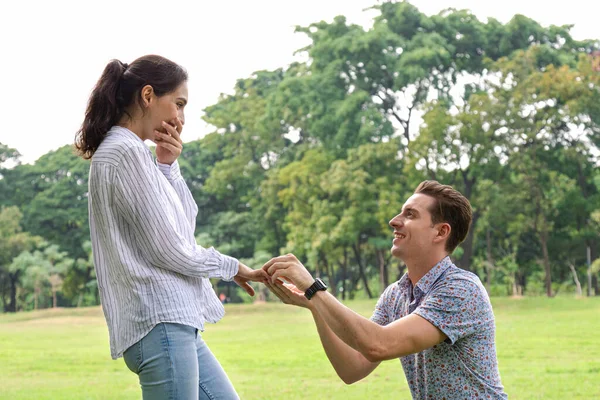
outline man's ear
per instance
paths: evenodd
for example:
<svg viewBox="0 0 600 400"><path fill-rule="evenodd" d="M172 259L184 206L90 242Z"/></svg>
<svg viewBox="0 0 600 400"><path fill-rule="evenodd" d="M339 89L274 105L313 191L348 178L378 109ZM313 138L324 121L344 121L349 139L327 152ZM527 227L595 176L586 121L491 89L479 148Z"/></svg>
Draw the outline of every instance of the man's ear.
<svg viewBox="0 0 600 400"><path fill-rule="evenodd" d="M444 222L437 225L437 234L434 239L435 242L440 242L445 241L448 239L451 232L451 226L447 223Z"/></svg>

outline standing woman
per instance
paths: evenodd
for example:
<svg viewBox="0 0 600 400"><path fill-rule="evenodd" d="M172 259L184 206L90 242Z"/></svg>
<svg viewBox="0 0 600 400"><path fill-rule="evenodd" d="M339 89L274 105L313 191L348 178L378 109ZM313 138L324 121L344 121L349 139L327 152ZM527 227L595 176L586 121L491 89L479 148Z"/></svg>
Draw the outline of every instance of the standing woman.
<svg viewBox="0 0 600 400"><path fill-rule="evenodd" d="M138 375L144 399L234 399L239 398L226 374L198 333L203 330L205 322L216 322L224 316L224 309L207 278L233 280L250 294L255 294L248 281L265 281L263 270L253 270L233 258L221 254L213 248L204 248L196 243L194 232L198 208L180 172L177 160L182 150L181 131L185 121L184 110L188 100L187 73L182 67L163 57L148 54L128 65L116 60L109 61L91 94L82 126L77 134L75 146L83 158L91 159L89 178L89 217L94 259L102 306L109 330L111 355L114 360L123 356L128 368ZM156 143L156 164L148 147L144 143L145 139Z"/></svg>

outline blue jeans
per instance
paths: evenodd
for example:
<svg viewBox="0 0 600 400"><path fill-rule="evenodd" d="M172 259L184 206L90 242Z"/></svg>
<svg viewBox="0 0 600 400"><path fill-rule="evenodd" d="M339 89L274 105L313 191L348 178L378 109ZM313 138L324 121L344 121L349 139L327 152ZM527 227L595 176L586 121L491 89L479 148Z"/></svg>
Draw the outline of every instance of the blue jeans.
<svg viewBox="0 0 600 400"><path fill-rule="evenodd" d="M218 399L240 399L223 369L199 334L196 328L180 324L166 323L159 323L141 340L129 348L124 353L124 359L127 366L130 370L138 375L144 400L164 400L168 399L177 400Z"/></svg>

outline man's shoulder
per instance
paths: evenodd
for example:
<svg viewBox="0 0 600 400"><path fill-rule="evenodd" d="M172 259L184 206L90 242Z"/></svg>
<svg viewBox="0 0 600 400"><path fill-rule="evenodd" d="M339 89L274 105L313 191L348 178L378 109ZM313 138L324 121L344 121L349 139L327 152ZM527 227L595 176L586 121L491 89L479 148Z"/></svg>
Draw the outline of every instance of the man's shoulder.
<svg viewBox="0 0 600 400"><path fill-rule="evenodd" d="M472 272L460 268L453 264L440 276L440 278L434 286L440 287L444 286L463 287L478 291L483 291L487 293L479 277Z"/></svg>
<svg viewBox="0 0 600 400"><path fill-rule="evenodd" d="M428 295L430 297L439 299L437 301L449 302L449 305L461 306L467 304L481 310L491 310L491 303L487 291L476 274L452 265L451 267L442 274L438 280L432 287Z"/></svg>

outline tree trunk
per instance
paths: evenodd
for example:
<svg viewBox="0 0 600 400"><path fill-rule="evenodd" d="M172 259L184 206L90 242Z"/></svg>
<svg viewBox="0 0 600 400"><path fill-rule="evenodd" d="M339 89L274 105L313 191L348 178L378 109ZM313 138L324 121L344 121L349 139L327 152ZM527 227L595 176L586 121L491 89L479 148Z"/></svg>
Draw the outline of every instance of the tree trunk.
<svg viewBox="0 0 600 400"><path fill-rule="evenodd" d="M337 289L333 269L328 262L326 257L322 255L322 260L325 266L325 269L327 277L329 283L329 287L333 296L337 298L338 297L337 293Z"/></svg>
<svg viewBox="0 0 600 400"><path fill-rule="evenodd" d="M588 245L586 249L587 259L587 296L590 297L592 296L592 280L591 259L591 250L589 246Z"/></svg>
<svg viewBox="0 0 600 400"><path fill-rule="evenodd" d="M569 263L569 266L571 271L573 275L574 280L576 285L577 291L577 296L582 296L582 290L581 285L576 272L574 265L571 263Z"/></svg>
<svg viewBox="0 0 600 400"><path fill-rule="evenodd" d="M487 260L486 265L486 288L489 296L491 288L492 278L491 280L492 274L493 264L491 238L491 231L489 226L486 231L486 256Z"/></svg>
<svg viewBox="0 0 600 400"><path fill-rule="evenodd" d="M475 212L473 215L472 222L469 229L467 236L464 241L461 245L464 251L461 257L457 262L457 266L467 271L471 271L471 264L474 251L474 228L479 217L479 213Z"/></svg>
<svg viewBox="0 0 600 400"><path fill-rule="evenodd" d="M547 244L548 234L544 226L540 235L540 240L542 247L543 258L543 262L545 273L545 282L546 292L548 297L552 297L552 283L550 265L548 253Z"/></svg>
<svg viewBox="0 0 600 400"><path fill-rule="evenodd" d="M344 257L342 265L341 263L342 273L342 300L346 300L346 296L347 288L346 284L347 282L347 268L348 264L347 249L348 248L344 247Z"/></svg>
<svg viewBox="0 0 600 400"><path fill-rule="evenodd" d="M472 220L467 236L461 246L464 251L461 257L456 264L463 269L469 271L471 270L471 265L474 249L473 240L474 242L474 228L479 217L479 212L474 212ZM468 179L468 171L461 171L463 183L465 188L463 194L466 199L470 200L472 195L473 188L477 179L474 178Z"/></svg>
<svg viewBox="0 0 600 400"><path fill-rule="evenodd" d="M371 300L373 296L370 289L368 285L368 281L366 276L360 253L359 246L358 244L352 246L354 251L358 267L359 267L359 275L363 282L365 289L366 293Z"/></svg>
<svg viewBox="0 0 600 400"><path fill-rule="evenodd" d="M38 308L38 301L40 290L37 284L34 290L34 310L37 310Z"/></svg>
<svg viewBox="0 0 600 400"><path fill-rule="evenodd" d="M385 259L384 252L383 250L377 250L376 252L378 259L379 266L380 272L380 293L384 293L383 292L389 285L388 272L387 263Z"/></svg>
<svg viewBox="0 0 600 400"><path fill-rule="evenodd" d="M19 272L15 272L17 273L9 273L10 287L10 301L6 308L6 312L16 312L16 290Z"/></svg>

